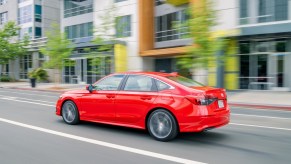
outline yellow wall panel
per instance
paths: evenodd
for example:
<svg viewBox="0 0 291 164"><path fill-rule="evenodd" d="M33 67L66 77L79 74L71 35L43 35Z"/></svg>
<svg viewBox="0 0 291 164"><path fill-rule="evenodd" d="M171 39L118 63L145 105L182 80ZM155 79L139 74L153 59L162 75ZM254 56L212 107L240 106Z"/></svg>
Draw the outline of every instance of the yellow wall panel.
<svg viewBox="0 0 291 164"><path fill-rule="evenodd" d="M208 73L208 85L211 86L215 87L216 85L216 72L212 73Z"/></svg>
<svg viewBox="0 0 291 164"><path fill-rule="evenodd" d="M233 71L238 72L239 70L238 56L227 56L225 62L225 71Z"/></svg>
<svg viewBox="0 0 291 164"><path fill-rule="evenodd" d="M229 73L225 74L224 82L225 86L225 89L232 90L238 89L238 73Z"/></svg>
<svg viewBox="0 0 291 164"><path fill-rule="evenodd" d="M127 71L127 52L126 47L125 45L117 44L114 47L114 51L115 55L114 53L115 58L114 63L115 61L115 72L123 72Z"/></svg>

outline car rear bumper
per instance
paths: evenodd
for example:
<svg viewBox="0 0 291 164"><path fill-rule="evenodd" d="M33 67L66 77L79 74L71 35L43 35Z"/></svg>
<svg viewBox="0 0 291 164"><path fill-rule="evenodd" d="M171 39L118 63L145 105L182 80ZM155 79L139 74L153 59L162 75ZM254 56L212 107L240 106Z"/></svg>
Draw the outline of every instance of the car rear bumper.
<svg viewBox="0 0 291 164"><path fill-rule="evenodd" d="M189 118L188 117L188 122L184 123L180 123L180 132L198 132L214 128L217 128L225 125L229 123L230 119L230 111L228 110L223 110L225 111L220 111L215 114L216 115L200 116L195 116L191 117L191 122Z"/></svg>

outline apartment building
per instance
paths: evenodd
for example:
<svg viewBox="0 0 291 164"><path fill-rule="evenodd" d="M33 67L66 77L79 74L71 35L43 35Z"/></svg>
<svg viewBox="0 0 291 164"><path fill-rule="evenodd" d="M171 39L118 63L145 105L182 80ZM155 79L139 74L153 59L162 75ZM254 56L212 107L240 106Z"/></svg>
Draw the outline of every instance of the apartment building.
<svg viewBox="0 0 291 164"><path fill-rule="evenodd" d="M217 76L223 76L223 86L227 89L263 89L282 90L287 91L291 89L291 75L288 70L290 70L291 46L290 38L291 26L291 0L214 0L214 9L217 13L217 19L218 25L213 28L213 32L225 33L225 37L230 39L238 48L238 54L228 55L222 68L223 74L217 72L217 68L210 68L207 70L199 70L194 71L194 78L211 86L217 86ZM154 3L151 1L140 1L139 5L140 25L139 47L140 55L145 58L152 58L154 63L152 69L156 71L171 72L173 71L182 72L181 68L177 67L176 61L178 57L186 52L184 47L196 42L182 38L183 33L179 33L180 29L176 29L170 22L179 21L183 22L185 18L183 11L190 3L199 3L199 0L170 0L164 1L158 0Z"/></svg>
<svg viewBox="0 0 291 164"><path fill-rule="evenodd" d="M74 64L73 66L66 66L63 71L63 81L67 83L73 83L81 81L87 83L92 83L104 76L113 72L120 72L130 70L141 70L144 68L140 68L141 57L138 56L137 45L137 0L111 0L107 1L95 0L61 0L61 25L62 29L73 42L76 46L74 51L69 60L73 60ZM104 38L109 40L105 43L111 48L105 51L99 51L100 45L93 40L100 35ZM94 62L99 61L99 64L94 64ZM126 64L128 63L139 63L137 64ZM104 28L108 28L105 33ZM112 17L107 16L111 14Z"/></svg>
<svg viewBox="0 0 291 164"><path fill-rule="evenodd" d="M239 8L238 23L238 28L240 29L240 33L238 37L239 49L239 82L239 89L251 89L253 88L258 89L263 88L279 90L291 90L291 75L290 71L291 67L290 63L291 61L291 0L239 0L238 3Z"/></svg>
<svg viewBox="0 0 291 164"><path fill-rule="evenodd" d="M26 34L30 36L32 43L29 54L20 59L11 62L1 74L12 72L17 79L27 79L27 70L40 66L44 59L43 55L38 52L38 47L45 43L44 34L52 21L60 22L61 30L66 33L68 37L76 46L69 60L74 64L67 66L63 69L63 83L74 83L79 82L92 83L104 76L113 72L132 71L144 71L179 72L187 76L187 71L177 66L177 59L186 52L185 46L191 45L196 42L183 36L187 30L177 29L172 22L183 23L187 18L186 9L190 3L199 3L201 0L110 0L106 1L96 0L21 0L15 1L0 0L0 12L1 24L8 20L16 20L21 27L19 38ZM218 25L213 30L227 35L223 36L231 39L238 48L238 53L228 56L223 67L223 73L218 75L216 68L203 69L194 71L193 78L211 86L217 86L217 76L223 76L223 87L230 89L264 89L291 90L291 75L288 71L289 67L291 47L290 35L291 19L291 0L214 0L214 8L217 12L217 19ZM114 38L114 42L105 42L110 48L103 51L97 50L101 45L93 41L100 33L100 27L105 26L103 17L107 15L114 14L109 22L110 29L102 36ZM100 64L92 64L97 60Z"/></svg>
<svg viewBox="0 0 291 164"><path fill-rule="evenodd" d="M28 53L21 57L13 61L11 61L4 68L4 70L0 70L1 75L8 75L15 79L28 79L27 74L31 69L41 67L45 59L44 55L39 52L39 47L43 46L46 42L45 33L50 27L53 22L59 23L60 13L59 5L55 5L60 2L57 0L52 0L48 1L44 0L0 0L0 16L1 20L0 24L1 28L7 21L15 21L20 28L19 35L18 39L22 39L25 35L29 36L30 42L28 49Z"/></svg>

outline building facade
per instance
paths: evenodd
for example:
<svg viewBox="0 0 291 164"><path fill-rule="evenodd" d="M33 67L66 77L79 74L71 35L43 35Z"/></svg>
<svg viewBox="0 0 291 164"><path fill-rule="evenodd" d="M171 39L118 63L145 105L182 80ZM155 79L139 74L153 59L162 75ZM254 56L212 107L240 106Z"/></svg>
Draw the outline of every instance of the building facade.
<svg viewBox="0 0 291 164"><path fill-rule="evenodd" d="M238 37L239 51L239 88L244 89L251 89L253 88L258 89L262 88L280 90L291 90L291 75L290 71L291 56L291 0L240 0L238 3L239 8L238 23L238 28L240 29L240 33Z"/></svg>
<svg viewBox="0 0 291 164"><path fill-rule="evenodd" d="M45 1L39 0L2 0L0 4L1 24L2 28L6 21L15 21L20 28L18 39L22 40L24 36L28 36L30 40L30 43L28 47L28 53L17 59L9 62L5 67L1 67L0 73L3 75L8 75L13 78L16 79L24 80L28 78L27 73L32 69L40 67L45 60L44 55L39 52L39 48L44 45L45 45L46 41L45 34L47 30L49 30L52 23L59 23L60 13L59 5L55 5L60 1L56 0Z"/></svg>
<svg viewBox="0 0 291 164"><path fill-rule="evenodd" d="M291 0L217 0L213 1L217 16L217 24L212 30L231 40L233 45L238 48L235 54L228 55L223 66L223 73L217 73L218 68L200 69L194 70L192 75L186 70L177 65L177 59L188 51L185 47L195 44L195 40L188 39L183 36L188 33L184 27L176 26L172 23L182 23L188 20L186 10L190 3L200 3L202 0L110 0L106 1L96 0L13 0L1 0L0 5L0 25L9 20L15 20L21 28L19 38L27 34L31 37L30 53L16 61L12 61L2 70L2 74L12 74L17 79L26 79L28 69L39 67L44 60L44 56L38 52L38 48L44 45L46 41L44 34L52 22L59 22L61 29L74 44L75 48L70 58L63 62L72 62L63 69L63 83L74 83L79 82L92 83L104 76L113 72L132 71L145 71L178 72L211 86L217 86L217 76L223 77L223 86L227 89L264 89L291 90L291 75L288 71L290 66L291 40ZM94 41L99 36L104 36L108 41L101 44ZM104 44L108 46L106 50L99 50Z"/></svg>

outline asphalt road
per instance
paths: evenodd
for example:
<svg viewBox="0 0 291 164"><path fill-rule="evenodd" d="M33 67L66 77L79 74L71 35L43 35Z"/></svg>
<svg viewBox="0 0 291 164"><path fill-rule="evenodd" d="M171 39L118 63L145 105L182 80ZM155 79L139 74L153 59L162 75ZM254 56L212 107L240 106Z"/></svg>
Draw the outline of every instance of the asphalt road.
<svg viewBox="0 0 291 164"><path fill-rule="evenodd" d="M252 109L232 108L231 123L227 126L202 133L197 134L193 133L182 134L176 139L170 142L160 142L156 141L149 136L147 132L139 130L127 128L84 122L78 125L68 125L63 122L62 118L55 115L55 103L58 98L59 94L55 93L9 89L0 88L0 163L7 164L40 164L50 163L59 164L68 163L72 164L79 163L89 164L110 163L134 163L132 164L143 163L159 164L166 163L188 163L237 164L241 163L256 164L260 163L269 164L278 163L282 164L291 162L291 112L285 111Z"/></svg>

